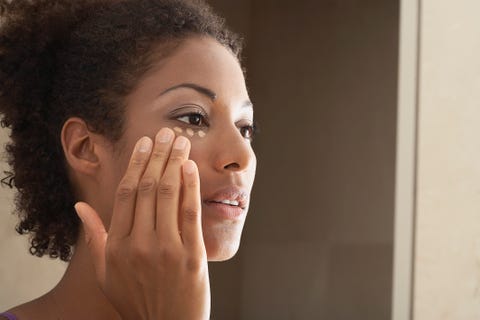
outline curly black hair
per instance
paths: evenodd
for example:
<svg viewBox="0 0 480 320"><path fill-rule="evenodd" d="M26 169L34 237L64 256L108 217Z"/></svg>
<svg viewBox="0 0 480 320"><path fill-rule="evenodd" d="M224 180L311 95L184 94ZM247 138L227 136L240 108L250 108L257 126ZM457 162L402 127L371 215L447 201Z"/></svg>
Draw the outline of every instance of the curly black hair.
<svg viewBox="0 0 480 320"><path fill-rule="evenodd" d="M209 6L200 0L0 0L0 112L2 116L1 125L10 129L10 141L6 146L6 153L11 170L1 182L17 189L15 200L15 212L21 219L15 230L21 234L30 234L30 253L37 256L47 254L51 257L69 261L79 234L79 221L73 207L76 201L73 187L68 178L66 162L61 145L60 134L63 125L67 119L74 116L82 118L92 131L102 134L113 142L118 142L124 131L124 99L135 87L139 80L157 60L170 55L182 40L195 35L212 37L231 51L240 61L241 41L237 36L227 29L223 20L215 14Z"/></svg>

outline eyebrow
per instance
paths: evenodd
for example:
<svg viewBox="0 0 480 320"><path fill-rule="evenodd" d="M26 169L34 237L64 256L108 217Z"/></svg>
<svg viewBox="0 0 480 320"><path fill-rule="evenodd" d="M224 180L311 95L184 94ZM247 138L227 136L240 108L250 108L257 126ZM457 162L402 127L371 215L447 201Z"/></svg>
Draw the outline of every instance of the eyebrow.
<svg viewBox="0 0 480 320"><path fill-rule="evenodd" d="M174 90L182 88L187 88L192 89L208 97L209 98L214 102L217 98L217 94L212 90L202 86L192 83L183 83L176 85L167 89L162 92L161 92L160 96ZM243 103L242 108L253 108L253 105L251 101L247 100Z"/></svg>
<svg viewBox="0 0 480 320"><path fill-rule="evenodd" d="M212 100L213 101L215 101L217 97L216 93L209 89L193 83L182 83L169 88L163 91L160 95L166 94L168 92L181 88L189 88L194 90L206 96Z"/></svg>

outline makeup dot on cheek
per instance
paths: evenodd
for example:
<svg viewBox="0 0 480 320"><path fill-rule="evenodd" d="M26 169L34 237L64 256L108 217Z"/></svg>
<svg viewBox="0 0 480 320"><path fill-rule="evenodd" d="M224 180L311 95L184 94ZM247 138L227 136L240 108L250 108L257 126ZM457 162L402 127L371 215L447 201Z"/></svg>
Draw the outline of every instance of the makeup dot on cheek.
<svg viewBox="0 0 480 320"><path fill-rule="evenodd" d="M183 133L183 130L182 129L178 127L174 127L173 130L178 133Z"/></svg>
<svg viewBox="0 0 480 320"><path fill-rule="evenodd" d="M186 128L186 132L191 138L194 134L193 130L188 128L187 130Z"/></svg>
<svg viewBox="0 0 480 320"><path fill-rule="evenodd" d="M205 137L206 133L204 131L200 130L199 132L198 130L198 136L201 138Z"/></svg>

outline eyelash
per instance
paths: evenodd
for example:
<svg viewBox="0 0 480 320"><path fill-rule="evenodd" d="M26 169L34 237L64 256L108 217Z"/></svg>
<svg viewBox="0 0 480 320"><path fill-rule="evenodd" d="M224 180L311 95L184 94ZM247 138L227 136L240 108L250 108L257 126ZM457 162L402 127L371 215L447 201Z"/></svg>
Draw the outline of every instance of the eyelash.
<svg viewBox="0 0 480 320"><path fill-rule="evenodd" d="M204 114L199 112L189 112L191 113L184 114L176 117L177 120L188 124L194 126L209 126L209 124L206 118L208 117ZM257 131L257 126L254 122L253 124L244 125L239 128L241 135L246 139L252 141L254 138ZM196 121L197 120L204 124L197 124L189 122L191 121L193 117L197 117ZM181 120L180 121L181 118L185 118L189 119L187 121ZM244 132L247 130L248 134ZM199 117L200 119L197 118Z"/></svg>

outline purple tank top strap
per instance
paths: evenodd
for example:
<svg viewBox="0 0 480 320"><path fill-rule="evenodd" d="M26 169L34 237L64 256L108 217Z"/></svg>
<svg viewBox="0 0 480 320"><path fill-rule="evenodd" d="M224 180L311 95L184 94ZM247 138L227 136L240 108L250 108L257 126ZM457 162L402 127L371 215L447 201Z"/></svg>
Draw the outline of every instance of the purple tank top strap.
<svg viewBox="0 0 480 320"><path fill-rule="evenodd" d="M9 320L17 320L17 317L14 315L10 313L6 312L2 313L0 313L0 316L2 316L8 319Z"/></svg>

